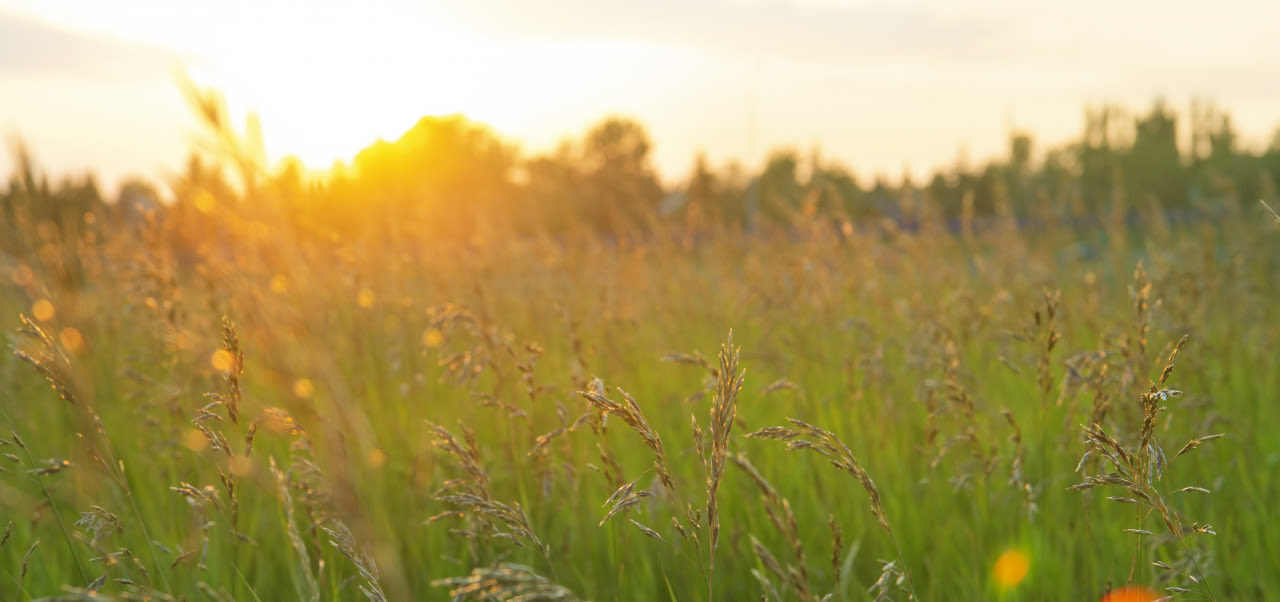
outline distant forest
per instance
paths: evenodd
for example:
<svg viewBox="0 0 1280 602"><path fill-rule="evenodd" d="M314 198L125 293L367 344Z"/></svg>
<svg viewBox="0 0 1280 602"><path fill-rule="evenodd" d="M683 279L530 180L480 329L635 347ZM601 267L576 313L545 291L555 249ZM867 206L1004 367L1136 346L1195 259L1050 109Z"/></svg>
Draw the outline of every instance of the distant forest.
<svg viewBox="0 0 1280 602"><path fill-rule="evenodd" d="M405 234L472 245L508 237L600 235L612 237L646 236L666 224L696 234L722 228L785 228L799 220L826 220L843 229L888 220L907 225L924 218L942 219L953 229L972 227L994 217L1090 219L1100 213L1157 207L1175 216L1209 215L1275 196L1280 174L1280 132L1266 149L1242 149L1228 113L1210 104L1195 104L1185 122L1161 100L1144 113L1114 106L1087 109L1079 139L1038 153L1030 133L1012 133L1006 157L980 166L957 165L937 171L928 181L863 181L852 169L814 153L774 150L758 172L733 164L713 166L699 156L686 180L674 189L664 188L650 161L651 141L643 125L627 118L609 117L547 154L527 156L488 127L460 116L424 117L395 142L380 141L359 152L350 165L337 165L323 180L308 177L296 159L268 169L262 157L261 137L252 118L242 134L233 127L218 93L191 88L187 93L208 137L191 155L182 174L169 183L171 203L158 203L159 194L143 181L128 181L108 199L90 174L53 181L19 148L19 162L0 197L0 251L17 260L66 247L62 241L109 238L111 220L164 220L179 246L233 223L292 229L317 240L354 241ZM1190 127L1190 148L1179 148L1178 127Z"/></svg>

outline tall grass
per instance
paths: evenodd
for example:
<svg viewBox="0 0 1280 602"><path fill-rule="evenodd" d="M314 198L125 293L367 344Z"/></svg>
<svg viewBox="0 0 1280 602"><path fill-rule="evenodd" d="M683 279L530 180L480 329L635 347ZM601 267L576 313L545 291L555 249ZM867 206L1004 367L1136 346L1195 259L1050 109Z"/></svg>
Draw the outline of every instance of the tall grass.
<svg viewBox="0 0 1280 602"><path fill-rule="evenodd" d="M159 599L571 599L1095 600L1122 584L1139 584L1187 599L1266 599L1280 595L1270 551L1280 548L1280 531L1266 514L1279 493L1275 365L1280 233L1265 213L1192 223L1074 229L1064 221L1024 232L1013 225L952 236L936 221L909 232L887 223L860 231L801 221L790 232L717 232L694 244L658 234L643 242L519 240L465 249L415 238L410 227L396 240L328 241L218 217L223 239L193 255L166 246L161 219L85 258L86 286L60 289L39 266L6 265L0 300L16 354L0 359L0 524L0 599L119 597ZM1027 577L1007 584L993 572L997 557L1011 549L1029 560Z"/></svg>

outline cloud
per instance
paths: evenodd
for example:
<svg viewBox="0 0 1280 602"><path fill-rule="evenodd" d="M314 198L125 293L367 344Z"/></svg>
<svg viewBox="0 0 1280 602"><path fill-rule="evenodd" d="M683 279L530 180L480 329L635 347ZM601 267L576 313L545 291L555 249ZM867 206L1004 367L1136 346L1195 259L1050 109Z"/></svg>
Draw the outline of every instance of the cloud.
<svg viewBox="0 0 1280 602"><path fill-rule="evenodd" d="M119 81L153 80L159 77L167 77L168 71L180 56L172 51L160 47L68 32L36 20L0 11L0 76L26 79L47 78L72 78L80 80Z"/></svg>
<svg viewBox="0 0 1280 602"><path fill-rule="evenodd" d="M992 24L976 18L924 10L914 3L850 2L729 2L712 0L631 2L624 0L551 0L531 4L520 0L444 0L441 8L468 29L487 35L509 39L629 41L673 45L711 54L753 60L778 60L828 64L882 61L951 61L982 58L996 50L990 42L995 39Z"/></svg>

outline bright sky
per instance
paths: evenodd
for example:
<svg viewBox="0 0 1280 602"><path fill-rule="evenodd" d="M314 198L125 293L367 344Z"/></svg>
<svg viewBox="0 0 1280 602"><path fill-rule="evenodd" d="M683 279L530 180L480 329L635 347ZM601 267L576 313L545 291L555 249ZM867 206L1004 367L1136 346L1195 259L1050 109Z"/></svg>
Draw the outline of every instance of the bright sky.
<svg viewBox="0 0 1280 602"><path fill-rule="evenodd" d="M1196 1L870 0L229 0L0 0L0 132L22 135L43 167L55 175L92 168L109 184L132 172L161 178L180 169L197 127L171 76L175 65L224 92L239 123L251 109L261 116L268 154L274 160L294 153L312 167L324 168L380 138L395 139L425 114L462 113L539 152L612 113L634 116L649 126L656 164L670 183L685 178L699 149L717 164L733 158L755 165L771 148L787 146L840 161L866 181L878 173L897 179L907 168L917 176L954 163L962 152L972 164L1003 154L1010 127L1032 131L1041 149L1079 134L1085 105L1112 101L1145 111L1158 94L1184 114L1193 97L1211 100L1230 112L1247 145L1263 147L1280 124L1280 2L1266 0ZM6 144L0 164L13 164Z"/></svg>

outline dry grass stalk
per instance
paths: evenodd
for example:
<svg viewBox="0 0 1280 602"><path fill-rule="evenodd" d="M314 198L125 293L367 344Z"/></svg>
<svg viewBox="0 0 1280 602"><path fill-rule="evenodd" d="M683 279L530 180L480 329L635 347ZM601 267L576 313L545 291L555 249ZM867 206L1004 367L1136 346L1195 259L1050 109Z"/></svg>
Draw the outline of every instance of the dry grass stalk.
<svg viewBox="0 0 1280 602"><path fill-rule="evenodd" d="M24 554L18 579L18 583L21 584L27 573L29 568L29 563L32 555L40 543L40 539L36 538Z"/></svg>
<svg viewBox="0 0 1280 602"><path fill-rule="evenodd" d="M954 416L960 430L940 443L937 453L928 466L932 469L937 468L953 449L961 446L969 449L972 461L976 464L977 474L985 481L994 472L997 462L996 447L984 443L991 440L980 421L978 405L952 369L946 369L945 379L941 384L931 380L932 389L940 389L947 405L938 404L931 412L932 425L930 435L935 438L940 432L939 419L949 414ZM958 471L950 480L957 490L971 485L972 473Z"/></svg>
<svg viewBox="0 0 1280 602"><path fill-rule="evenodd" d="M758 393L758 397L763 397L777 391L784 390L797 390L801 389L798 385L785 378L782 378L775 381L764 388Z"/></svg>
<svg viewBox="0 0 1280 602"><path fill-rule="evenodd" d="M191 422L204 436L211 448L222 454L223 460L215 467L227 501L225 505L215 496L205 496L215 509L228 515L227 525L234 541L255 544L253 538L240 530L240 497L234 467L236 463L248 464L260 428L265 426L274 432L283 433L296 438L291 444L292 456L289 477L303 473L319 478L320 470L312 464L313 471L308 469L310 451L309 434L287 411L279 408L265 408L244 430L242 452L237 453L222 427L226 423L217 409L225 407L226 417L232 425L239 426L242 396L241 387L245 357L235 323L224 314L220 328L221 350L225 357L222 374L226 387L225 393L206 392L204 396L211 401L199 409ZM303 503L313 520L313 527L325 519L316 519L315 499L323 495L317 478L316 486L299 488L304 494ZM208 547L207 523L203 518L203 505L193 507L198 516L194 523L200 531L204 549ZM199 566L204 567L203 554Z"/></svg>
<svg viewBox="0 0 1280 602"><path fill-rule="evenodd" d="M510 353L510 348L504 343L498 328L487 324L470 309L454 304L446 304L429 308L428 312L430 326L440 331L447 342L455 340L458 329L470 335L478 341L468 349L450 354L440 359L438 364L446 369L457 384L472 383L488 369L495 374L496 386L500 388L502 381L502 373L496 358L503 349Z"/></svg>
<svg viewBox="0 0 1280 602"><path fill-rule="evenodd" d="M73 464L67 459L48 458L38 463L33 452L15 430L10 430L10 440L3 440L6 446L11 445L21 450L26 455L26 462L13 453L3 454L6 459L20 465L31 466L24 473L38 481L46 504L50 508L65 542L72 555L82 580L88 583L89 577L59 508L49 487L46 477L60 473L70 468ZM35 338L40 341L41 346L37 356L32 356L23 351L13 348L15 355L38 370L63 399L75 405L77 401L75 390L71 382L71 364L65 353L43 330L25 316L20 316L24 326L19 329L19 333ZM24 562L23 573L27 569Z"/></svg>
<svg viewBox="0 0 1280 602"><path fill-rule="evenodd" d="M843 544L843 537L841 529L832 512L829 516L829 526L832 537L832 550L830 559L833 577L838 586L842 580Z"/></svg>
<svg viewBox="0 0 1280 602"><path fill-rule="evenodd" d="M436 580L432 582L433 586L451 588L449 593L455 601L471 599L518 602L555 601L570 602L582 600L570 590L538 574L530 567L508 563L504 563L492 568L475 568L468 576Z"/></svg>
<svg viewBox="0 0 1280 602"><path fill-rule="evenodd" d="M608 425L607 419L608 413L592 413L588 423L596 437L595 445L601 462L600 467L591 467L600 471L608 486L619 487L623 481L622 476L623 471L608 441L607 435Z"/></svg>
<svg viewBox="0 0 1280 602"><path fill-rule="evenodd" d="M1259 203L1263 205L1266 209L1273 217L1276 222L1280 224L1280 215L1268 204L1263 199L1259 199Z"/></svg>
<svg viewBox="0 0 1280 602"><path fill-rule="evenodd" d="M297 562L302 578L300 583L295 581L295 591L299 600L306 600L312 602L318 601L320 596L319 583L313 570L306 545L298 529L293 502L287 478L283 471L279 470L273 457L269 459L269 467L276 480L278 497L285 514L285 522L288 538L292 548L297 557Z"/></svg>
<svg viewBox="0 0 1280 602"><path fill-rule="evenodd" d="M746 435L749 438L787 441L787 451L810 450L828 459L835 467L852 475L858 480L868 494L871 512L881 526L889 535L900 560L902 555L881 500L880 492L868 473L859 463L849 448L833 433L793 418L787 419L795 428L778 426L768 427ZM897 568L896 562L887 564L899 573L911 599L918 599L908 573Z"/></svg>
<svg viewBox="0 0 1280 602"><path fill-rule="evenodd" d="M617 514L625 512L637 505L645 498L652 497L653 493L647 490L636 490L637 481L632 481L619 488L607 499L603 505L610 508L605 517L598 524L602 526Z"/></svg>
<svg viewBox="0 0 1280 602"><path fill-rule="evenodd" d="M632 519L627 520L649 538L655 539L664 543L668 543L664 537L655 530Z"/></svg>
<svg viewBox="0 0 1280 602"><path fill-rule="evenodd" d="M782 602L784 599L778 591L771 580L763 572L758 569L753 568L751 571L752 576L759 582L764 591L761 597L762 600L771 600L775 602ZM765 554L769 553L765 549Z"/></svg>
<svg viewBox="0 0 1280 602"><path fill-rule="evenodd" d="M661 361L665 362L689 365L701 368L713 373L715 369L705 357L699 352L696 351L690 354L676 353L669 354L661 358Z"/></svg>
<svg viewBox="0 0 1280 602"><path fill-rule="evenodd" d="M205 558L209 545L209 531L216 523L209 518L209 506L219 512L224 511L225 507L218 495L217 490L212 486L197 488L183 481L178 487L170 487L170 490L175 492L187 499L192 515L190 523L199 535L200 548L202 553L198 563L198 569L202 571L206 569ZM172 568L194 555L194 551L179 553L169 566Z"/></svg>
<svg viewBox="0 0 1280 602"><path fill-rule="evenodd" d="M371 554L357 545L356 541L349 528L340 521L331 521L331 526L325 526L321 528L328 534L330 543L357 568L364 582L358 586L360 591L367 597L370 602L385 602L386 598L379 584L379 573L375 562Z"/></svg>
<svg viewBox="0 0 1280 602"><path fill-rule="evenodd" d="M239 410L239 405L241 398L240 378L243 374L244 356L235 325L228 316L222 316L221 330L223 350L230 355L230 363L224 372L224 376L228 389L229 394L225 401L229 417L233 424L238 424Z"/></svg>
<svg viewBox="0 0 1280 602"><path fill-rule="evenodd" d="M754 535L750 535L750 539L754 553L767 572L771 574L779 581L786 582L786 571L769 550ZM753 573L764 588L766 593L776 600L783 599L774 585L772 580L762 573L753 569Z"/></svg>
<svg viewBox="0 0 1280 602"><path fill-rule="evenodd" d="M480 463L479 454L473 432L463 427L464 443L459 441L447 429L427 421L433 435L433 443L456 460L463 470L465 477L448 481L434 496L437 500L456 506L469 519L474 519L478 531L462 532L468 535L483 535L522 547L532 546L550 561L549 548L536 535L526 514L518 503L508 504L495 500L488 490L489 476ZM499 525L504 525L509 531L504 531Z"/></svg>
<svg viewBox="0 0 1280 602"><path fill-rule="evenodd" d="M817 600L806 565L806 557L803 544L800 538L798 523L788 500L780 496L770 483L764 478L744 454L738 453L729 457L730 461L749 476L762 491L761 499L767 515L774 527L789 545L794 561L775 574L782 582L788 585L796 598L802 600ZM764 548L753 536L753 548ZM768 567L769 563L757 553L757 557ZM833 533L838 530L832 517ZM779 564L776 559L770 557L774 565ZM840 553L835 551L836 557Z"/></svg>
<svg viewBox="0 0 1280 602"><path fill-rule="evenodd" d="M714 599L714 569L720 529L718 495L719 485L728 461L728 442L737 414L737 398L742 388L746 370L738 370L739 350L733 346L732 330L727 341L720 349L718 379L713 405L710 410L710 423L711 447L709 455L703 455L707 476L707 491L706 520L709 533L708 548L708 571L709 599Z"/></svg>
<svg viewBox="0 0 1280 602"><path fill-rule="evenodd" d="M1028 521L1032 521L1038 508L1035 502L1035 491L1031 484L1026 482L1022 471L1024 459L1024 450L1022 440L1022 432L1011 411L1004 408L1001 412L1005 417L1013 432L1008 439L1014 444L1015 451L1010 466L1010 477L1008 483L1024 496Z"/></svg>
<svg viewBox="0 0 1280 602"><path fill-rule="evenodd" d="M107 537L113 534L124 530L119 518L114 514L97 505L91 505L89 511L81 513L80 517L74 524L85 529L90 535L89 545L96 550L100 542Z"/></svg>
<svg viewBox="0 0 1280 602"><path fill-rule="evenodd" d="M548 447L552 441L570 432L574 431L583 424L589 422L592 416L590 413L580 415L572 424L566 426L562 424L562 426L546 433L539 435L535 439L535 444L526 454L527 457L544 458L548 453ZM561 405L558 410L562 409Z"/></svg>
<svg viewBox="0 0 1280 602"><path fill-rule="evenodd" d="M872 594L874 602L892 602L894 592L898 590L906 590L909 600L917 599L910 588L910 580L906 573L898 566L896 561L882 561L882 568L881 573L875 582L868 588L868 592Z"/></svg>
<svg viewBox="0 0 1280 602"><path fill-rule="evenodd" d="M1036 330L1034 334L1038 349L1037 374L1037 381L1042 393L1047 396L1053 389L1053 379L1051 369L1051 354L1060 339L1061 334L1056 325L1055 321L1062 291L1058 290L1051 292L1047 289L1043 291L1045 308L1043 316L1038 309L1034 314Z"/></svg>
<svg viewBox="0 0 1280 602"><path fill-rule="evenodd" d="M1139 398L1143 418L1136 447L1129 447L1097 423L1083 426L1088 448L1075 469L1082 473L1091 457L1101 458L1110 466L1111 472L1104 474L1083 474L1084 481L1068 489L1082 491L1105 486L1122 488L1128 495L1107 497L1111 501L1136 505L1141 509L1136 527L1124 530L1140 537L1150 537L1155 534L1143 527L1143 518L1153 513L1160 516L1169 538L1184 549L1183 563L1186 567L1185 574L1190 581L1200 586L1210 599L1215 599L1204 581L1204 568L1187 540L1190 534L1215 534L1212 525L1195 523L1187 527L1183 518L1170 504L1159 482L1169 461L1155 434L1156 418L1163 409L1162 403L1181 395L1181 391L1164 387L1172 373L1175 359L1189 338L1184 335L1173 348L1160 375ZM1194 438L1175 454L1176 458L1206 442L1223 436L1216 434ZM1191 485L1167 493L1195 492L1208 494L1209 489ZM1135 551L1135 565L1141 546L1141 538Z"/></svg>
<svg viewBox="0 0 1280 602"><path fill-rule="evenodd" d="M713 395L718 382L718 368L710 363L701 352L695 351L689 354L679 353L673 353L662 357L660 361L698 367L704 370L708 374L703 380L702 389L685 397L683 401L687 404L701 401L709 395Z"/></svg>
<svg viewBox="0 0 1280 602"><path fill-rule="evenodd" d="M39 342L39 347L35 354L13 347L13 354L40 372L62 399L73 404L78 403L79 396L72 377L71 361L61 346L32 320L25 315L19 315L22 326L16 331Z"/></svg>
<svg viewBox="0 0 1280 602"><path fill-rule="evenodd" d="M655 458L654 468L663 485L672 490L677 490L668 467L667 459L660 435L652 428L634 398L621 388L617 389L624 401L620 403L609 398L603 394L603 383L598 379L594 379L588 391L578 391L579 395L604 414L617 416L640 435L645 444L653 451Z"/></svg>
<svg viewBox="0 0 1280 602"><path fill-rule="evenodd" d="M1123 347L1124 354L1129 361L1129 369L1140 373L1148 368L1147 351L1152 305L1151 295L1152 285L1147 276L1141 259L1136 266L1129 292L1132 299L1135 315L1135 330L1129 341Z"/></svg>

